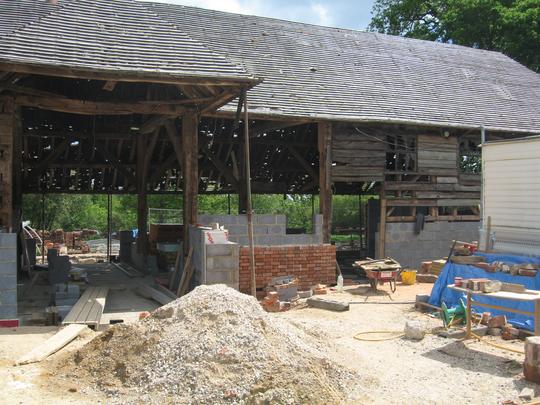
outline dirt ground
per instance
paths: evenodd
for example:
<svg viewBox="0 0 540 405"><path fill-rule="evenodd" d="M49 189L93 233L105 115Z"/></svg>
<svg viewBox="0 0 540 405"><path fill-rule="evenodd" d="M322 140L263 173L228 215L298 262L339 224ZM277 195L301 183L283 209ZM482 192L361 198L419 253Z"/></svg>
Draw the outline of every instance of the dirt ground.
<svg viewBox="0 0 540 405"><path fill-rule="evenodd" d="M345 367L356 370L360 376L358 387L351 387L351 398L349 403L368 404L500 404L508 400L525 403L517 397L524 387L536 388L535 384L525 382L521 371L522 355L516 354L491 347L481 342L462 342L429 334L421 341L411 341L401 338L375 342L359 341L353 337L360 332L388 330L401 331L407 319L421 320L429 328L441 326L440 320L415 311L412 304L387 304L391 302L414 301L415 294L429 294L432 284L408 286L398 284L397 292L392 295L384 285L378 293L372 293L367 286L347 287L343 293L330 293L327 298L352 302L350 311L339 313L310 308L297 309L275 315L325 332L335 348L335 359ZM108 403L106 397L85 390L85 388L52 376L50 368L55 358L68 350L75 350L93 337L96 332L89 332L46 361L36 364L14 367L13 362L24 353L53 334L56 329L49 327L23 327L18 329L0 329L0 389L3 394L0 399L1 404L37 404L52 403L73 404ZM523 342L518 341L511 343L488 337L495 342L519 349L523 349Z"/></svg>

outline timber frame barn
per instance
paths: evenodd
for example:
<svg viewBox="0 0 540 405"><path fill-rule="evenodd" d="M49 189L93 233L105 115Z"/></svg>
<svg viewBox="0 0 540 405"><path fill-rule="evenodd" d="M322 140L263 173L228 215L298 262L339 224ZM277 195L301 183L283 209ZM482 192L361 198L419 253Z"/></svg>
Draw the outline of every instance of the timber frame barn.
<svg viewBox="0 0 540 405"><path fill-rule="evenodd" d="M174 5L130 0L0 0L0 227L16 232L20 231L22 194L29 193L136 193L139 198L139 230L146 230L146 196L150 193L184 193L184 224L197 224L197 194L202 193L238 193L241 212L245 210L246 192L243 132L246 123L250 124L252 193L319 194L323 241L330 242L332 194L379 194L379 199L370 204L377 226L372 227L372 255L393 256L411 266L427 255L447 252L448 232L464 232L473 239L479 225L481 179L478 156L482 135L493 139L523 136L540 132L540 76L504 55L465 47ZM413 245L423 241L411 227L433 224L428 245ZM431 250L407 257L403 250ZM248 121L240 111L247 105Z"/></svg>

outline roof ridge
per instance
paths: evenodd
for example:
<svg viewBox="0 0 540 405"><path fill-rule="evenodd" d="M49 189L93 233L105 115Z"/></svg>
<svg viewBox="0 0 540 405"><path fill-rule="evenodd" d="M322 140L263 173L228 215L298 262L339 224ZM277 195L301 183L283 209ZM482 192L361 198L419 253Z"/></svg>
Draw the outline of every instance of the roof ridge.
<svg viewBox="0 0 540 405"><path fill-rule="evenodd" d="M394 40L416 41L452 48L459 48L483 52L487 52L501 55L509 57L500 51L481 49L483 48L474 48L469 46L445 42L433 41L427 40L425 39L413 38L400 35L395 35L365 30L339 27L330 26L304 22L283 19L281 18L264 16L252 14L244 14L235 12L219 10L189 5L185 5L176 3L170 3L165 1L153 0L133 0L141 3L145 3L162 5L174 8L182 8L203 10L212 12L237 16L253 17L259 19L296 24L302 26L306 26L326 29L335 31L348 32L358 34L363 34L376 36L380 36Z"/></svg>
<svg viewBox="0 0 540 405"><path fill-rule="evenodd" d="M11 31L7 33L0 36L0 38L6 38L14 34L19 31L24 29L33 24L38 23L43 19L48 17L59 10L64 7L64 4L69 2L73 0L61 0L56 4L50 4L52 5L58 6L48 11L45 12L38 17L19 26L15 28Z"/></svg>

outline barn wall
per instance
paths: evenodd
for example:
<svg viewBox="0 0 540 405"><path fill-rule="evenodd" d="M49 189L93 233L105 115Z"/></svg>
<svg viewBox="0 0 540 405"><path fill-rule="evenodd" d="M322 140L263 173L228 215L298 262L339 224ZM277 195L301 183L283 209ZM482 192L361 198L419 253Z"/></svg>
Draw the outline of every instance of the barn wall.
<svg viewBox="0 0 540 405"><path fill-rule="evenodd" d="M438 259L448 256L452 240L471 241L478 241L480 222L476 221L466 222L440 222L434 222L426 223L423 230L418 234L414 233L415 223L407 222L386 224L386 248L385 255L394 258L405 267L416 268L418 269L422 261Z"/></svg>

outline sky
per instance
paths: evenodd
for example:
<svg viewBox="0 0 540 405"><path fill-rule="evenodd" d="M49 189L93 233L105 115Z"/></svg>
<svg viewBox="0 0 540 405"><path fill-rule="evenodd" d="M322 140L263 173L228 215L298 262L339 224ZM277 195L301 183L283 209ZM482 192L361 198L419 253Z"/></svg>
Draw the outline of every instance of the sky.
<svg viewBox="0 0 540 405"><path fill-rule="evenodd" d="M163 2L187 5L216 10L245 14L270 17L327 26L360 30L365 30L371 19L371 11L374 0L257 0L153 0Z"/></svg>

